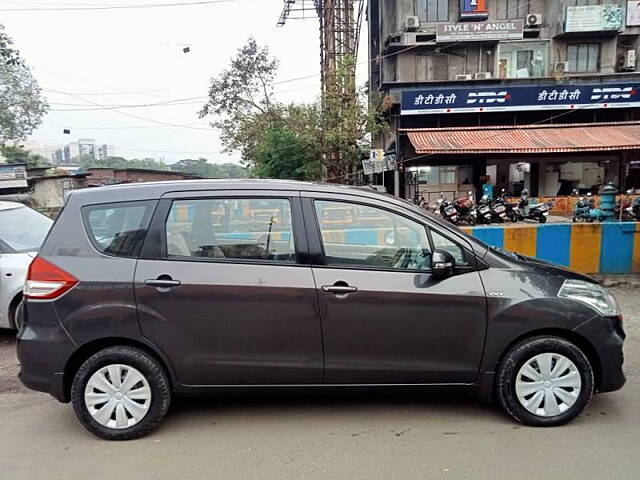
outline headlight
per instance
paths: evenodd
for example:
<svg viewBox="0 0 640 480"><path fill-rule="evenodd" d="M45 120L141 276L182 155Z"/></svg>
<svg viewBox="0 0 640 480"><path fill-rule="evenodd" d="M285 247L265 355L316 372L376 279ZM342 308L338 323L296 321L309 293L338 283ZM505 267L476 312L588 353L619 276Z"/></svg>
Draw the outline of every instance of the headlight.
<svg viewBox="0 0 640 480"><path fill-rule="evenodd" d="M616 300L605 288L599 285L579 280L565 280L558 294L559 297L567 298L582 302L587 304L604 316L616 316L620 315L620 310Z"/></svg>

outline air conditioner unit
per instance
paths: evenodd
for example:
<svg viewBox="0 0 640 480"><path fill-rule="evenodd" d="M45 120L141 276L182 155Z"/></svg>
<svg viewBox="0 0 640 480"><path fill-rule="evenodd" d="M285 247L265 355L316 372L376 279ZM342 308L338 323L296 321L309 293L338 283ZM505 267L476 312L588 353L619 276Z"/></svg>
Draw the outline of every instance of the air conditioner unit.
<svg viewBox="0 0 640 480"><path fill-rule="evenodd" d="M636 69L637 59L637 53L635 49L630 49L625 52L625 54L620 56L618 64L619 70L628 71L633 71Z"/></svg>
<svg viewBox="0 0 640 480"><path fill-rule="evenodd" d="M530 28L534 28L539 27L542 25L542 15L540 14L528 14L526 18L526 27Z"/></svg>
<svg viewBox="0 0 640 480"><path fill-rule="evenodd" d="M564 76L566 73L568 69L568 63L566 62L558 62L554 64L554 68L553 72L554 76Z"/></svg>
<svg viewBox="0 0 640 480"><path fill-rule="evenodd" d="M476 80L487 80L492 78L492 74L489 72L477 72L479 73L475 73L474 78Z"/></svg>
<svg viewBox="0 0 640 480"><path fill-rule="evenodd" d="M418 16L407 16L405 20L405 27L406 31L415 31L419 29L420 27L420 20Z"/></svg>
<svg viewBox="0 0 640 480"><path fill-rule="evenodd" d="M470 74L458 74L455 76L455 80L460 81L469 81L473 79L473 76Z"/></svg>

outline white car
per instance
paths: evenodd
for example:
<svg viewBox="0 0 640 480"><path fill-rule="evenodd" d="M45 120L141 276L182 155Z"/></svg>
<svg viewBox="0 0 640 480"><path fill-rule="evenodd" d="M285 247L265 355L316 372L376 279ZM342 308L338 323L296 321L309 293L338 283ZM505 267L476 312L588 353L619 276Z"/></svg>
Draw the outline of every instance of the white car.
<svg viewBox="0 0 640 480"><path fill-rule="evenodd" d="M45 238L53 222L47 217L19 203L0 201L0 328L19 328L19 317L18 312L21 302L26 273L29 266Z"/></svg>

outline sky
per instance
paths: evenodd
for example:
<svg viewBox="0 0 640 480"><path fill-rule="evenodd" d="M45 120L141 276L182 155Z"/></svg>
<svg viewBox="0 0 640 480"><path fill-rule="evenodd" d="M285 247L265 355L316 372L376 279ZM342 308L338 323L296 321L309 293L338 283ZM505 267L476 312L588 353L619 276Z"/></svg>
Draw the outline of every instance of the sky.
<svg viewBox="0 0 640 480"><path fill-rule="evenodd" d="M205 102L210 78L227 68L231 57L253 35L261 45L267 45L280 64L275 91L279 100L290 102L314 101L320 89L318 29L318 20L291 20L282 28L277 26L284 0L228 0L213 4L155 8L72 11L68 7L140 5L186 2L190 0L0 0L0 20L39 82L50 105L50 112L28 141L46 144L66 144L82 138L94 138L98 144L114 145L116 155L128 158L153 158L170 163L185 158L204 157L215 163L240 161L238 153L225 154L217 132L209 127L207 119L199 120L197 112ZM359 82L364 83L367 73L366 38L362 39L359 60ZM176 104L123 109L122 105L154 104L174 100ZM54 10L9 11L24 8ZM99 109L105 106L117 106L116 110ZM71 129L71 135L63 135L63 129ZM185 46L190 48L190 53L182 53ZM366 24L361 33L366 37Z"/></svg>

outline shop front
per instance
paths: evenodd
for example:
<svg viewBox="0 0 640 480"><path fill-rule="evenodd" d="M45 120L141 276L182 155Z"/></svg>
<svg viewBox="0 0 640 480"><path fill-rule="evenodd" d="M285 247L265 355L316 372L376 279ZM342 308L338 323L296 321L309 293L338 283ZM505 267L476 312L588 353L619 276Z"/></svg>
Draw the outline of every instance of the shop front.
<svg viewBox="0 0 640 480"><path fill-rule="evenodd" d="M581 81L531 84L521 80L508 80L496 85L405 90L400 92L400 117L396 143L404 185L399 190L405 199L416 200L422 197L431 202L442 193L450 198L465 195L470 189L480 194L483 184L490 183L496 192L503 190L518 196L525 188L534 196L547 197L568 196L576 189L583 193L596 192L605 183L612 182L621 189L640 188L640 81L586 83ZM532 66L531 60L539 57L544 61L543 49L529 42L530 46L503 44L500 54L508 78L520 69L519 77L525 78L536 73L517 68L520 64Z"/></svg>

